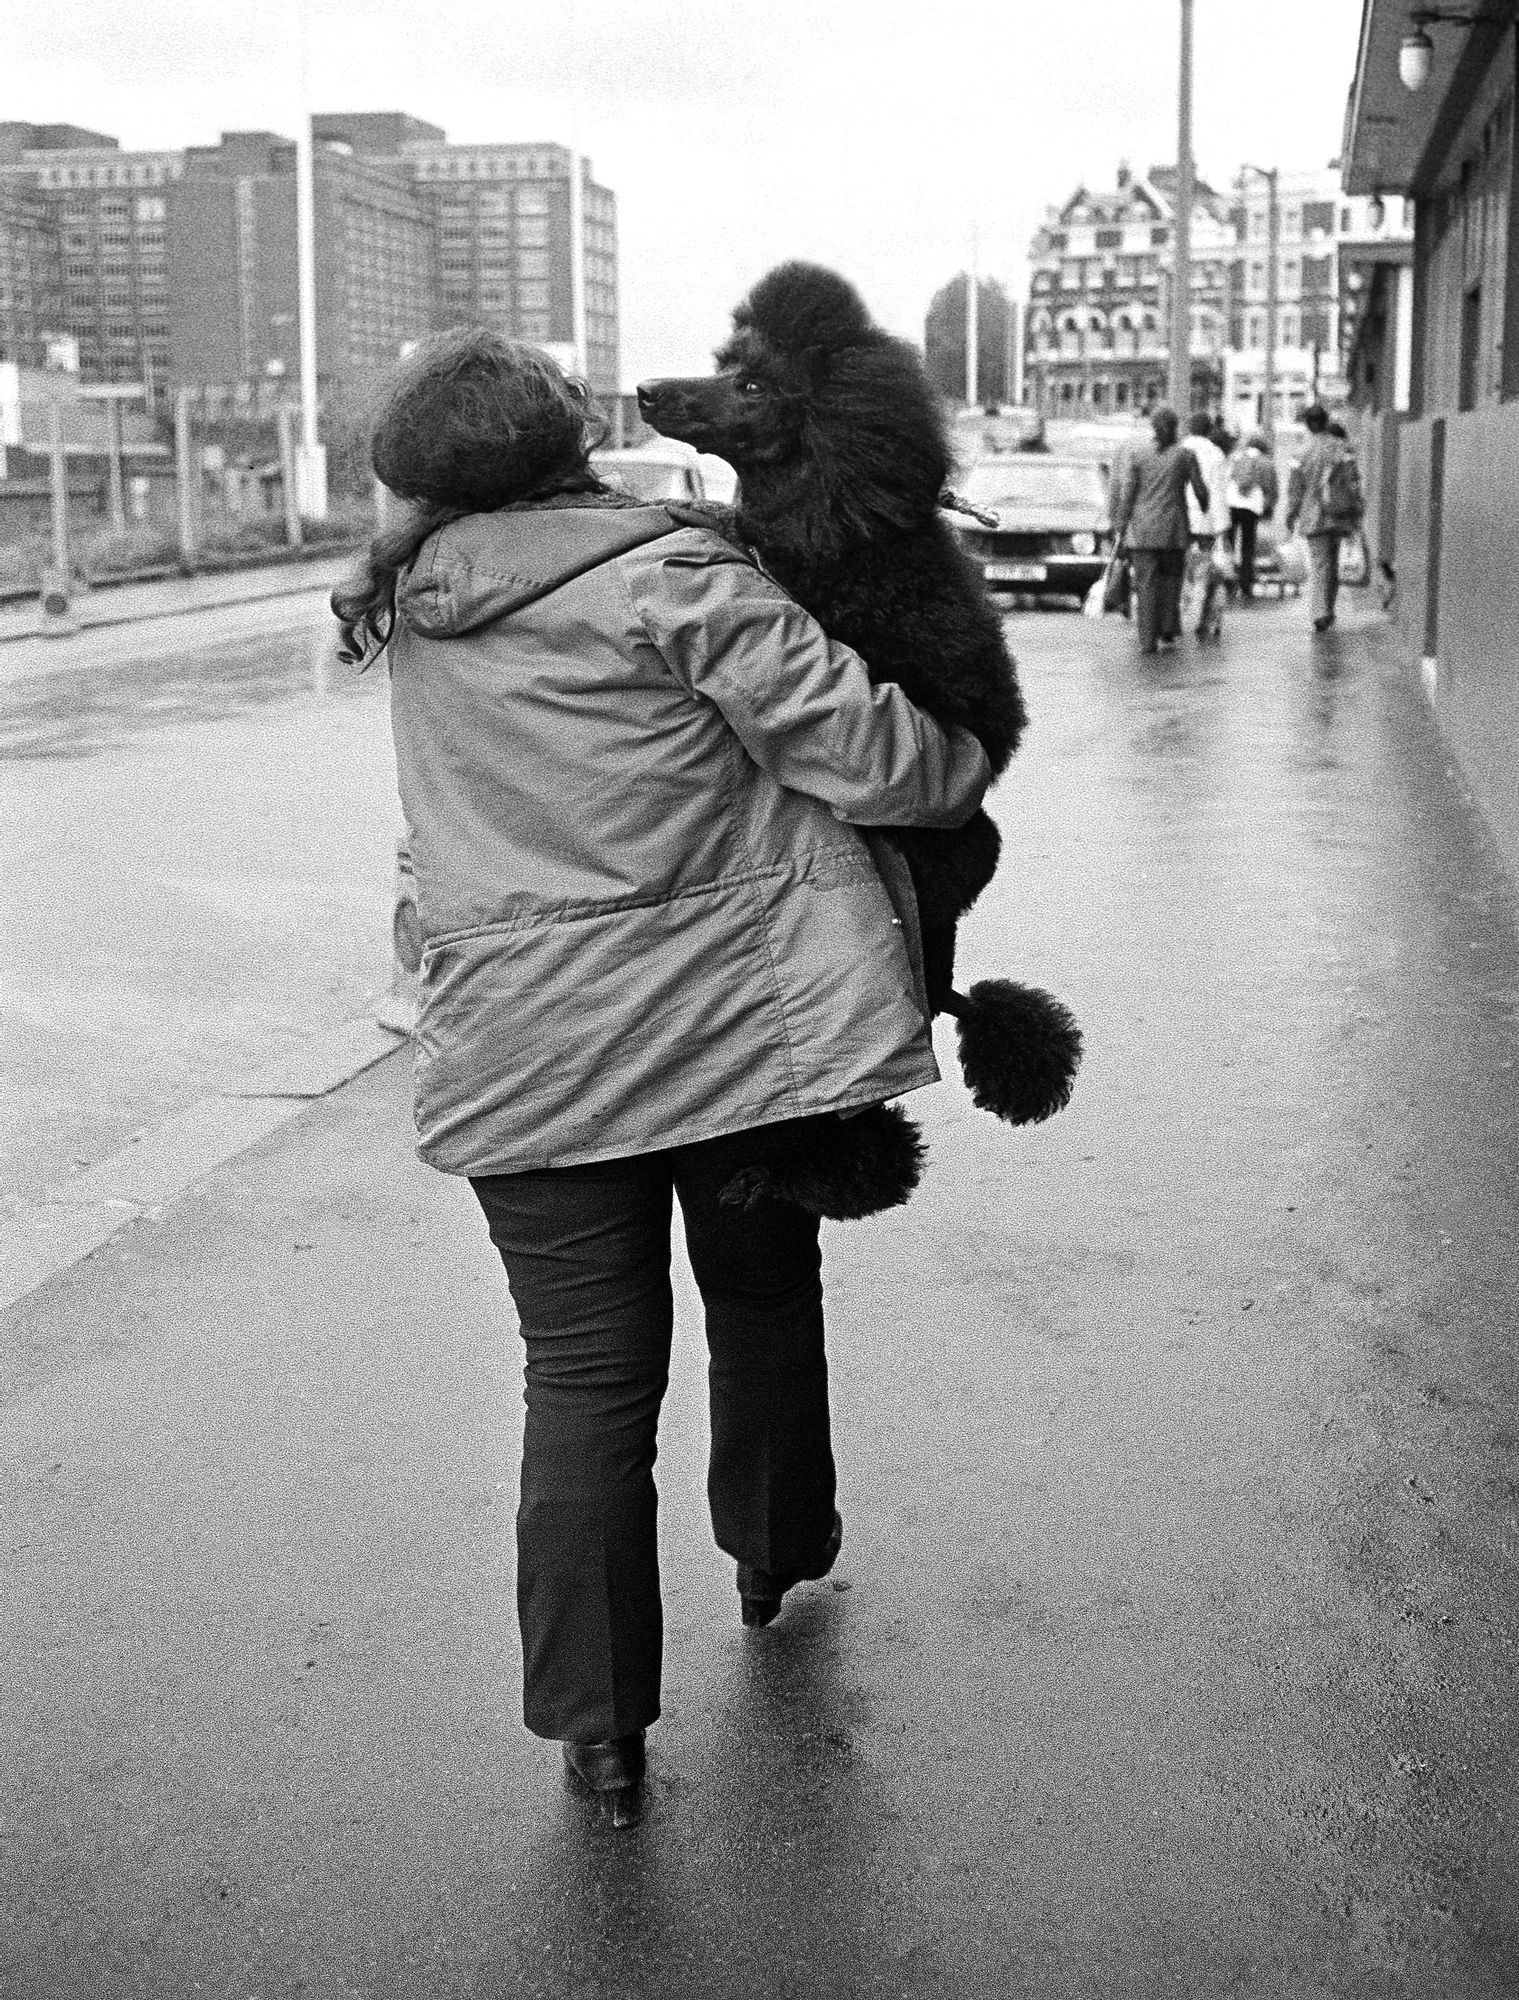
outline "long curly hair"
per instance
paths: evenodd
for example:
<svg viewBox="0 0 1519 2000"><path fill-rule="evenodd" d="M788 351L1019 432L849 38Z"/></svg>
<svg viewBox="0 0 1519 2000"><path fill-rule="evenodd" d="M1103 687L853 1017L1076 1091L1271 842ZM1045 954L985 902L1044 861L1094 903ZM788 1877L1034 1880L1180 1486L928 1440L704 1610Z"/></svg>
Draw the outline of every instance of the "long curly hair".
<svg viewBox="0 0 1519 2000"><path fill-rule="evenodd" d="M396 373L382 402L372 437L371 464L382 484L409 505L403 518L374 537L356 572L335 588L329 601L343 633L338 655L350 664L367 665L383 650L394 629L396 583L431 533L453 519L575 491L604 492L588 456L608 433L583 381L568 376L541 350L476 326L436 334L421 344Z"/></svg>

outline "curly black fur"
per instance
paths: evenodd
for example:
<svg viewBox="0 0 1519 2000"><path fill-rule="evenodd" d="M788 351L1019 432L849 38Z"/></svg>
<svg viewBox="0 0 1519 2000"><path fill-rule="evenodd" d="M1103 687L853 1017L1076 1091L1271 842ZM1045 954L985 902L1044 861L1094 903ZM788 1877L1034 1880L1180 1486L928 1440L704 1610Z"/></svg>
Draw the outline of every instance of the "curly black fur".
<svg viewBox="0 0 1519 2000"><path fill-rule="evenodd" d="M955 1016L962 1068L975 1105L1015 1125L1043 1121L1064 1107L1070 1100L1082 1051L1082 1034L1070 1010L1053 995L1009 980L977 981L965 996L953 995L946 1010Z"/></svg>
<svg viewBox="0 0 1519 2000"><path fill-rule="evenodd" d="M805 1121L806 1133L793 1135L791 1147L738 1170L721 1191L720 1202L748 1210L764 1199L786 1200L817 1216L842 1220L858 1219L907 1201L921 1178L925 1151L919 1130L898 1105L876 1105L851 1116L822 1116Z"/></svg>
<svg viewBox="0 0 1519 2000"><path fill-rule="evenodd" d="M1013 661L1004 646L1000 617L938 508L953 463L941 410L914 349L875 325L854 287L830 270L793 261L768 273L737 308L714 375L640 385L640 407L653 428L725 457L740 475L733 533L830 634L862 655L873 680L894 682L937 720L971 730L1000 774L1016 749L1027 719ZM971 1011L973 1044L982 1051L978 1104L1054 1102L1053 1072L1064 1064L1067 1097L1080 1038L1059 1002L1022 1011L1030 1032L1057 1027L1048 1056L1012 1050L1006 1032L983 1029L978 1011L953 991L954 929L996 868L1001 839L988 815L979 811L962 829L900 829L893 834L909 866L921 916L932 1010ZM990 1070L1001 1059L1020 1072L1000 1088Z"/></svg>

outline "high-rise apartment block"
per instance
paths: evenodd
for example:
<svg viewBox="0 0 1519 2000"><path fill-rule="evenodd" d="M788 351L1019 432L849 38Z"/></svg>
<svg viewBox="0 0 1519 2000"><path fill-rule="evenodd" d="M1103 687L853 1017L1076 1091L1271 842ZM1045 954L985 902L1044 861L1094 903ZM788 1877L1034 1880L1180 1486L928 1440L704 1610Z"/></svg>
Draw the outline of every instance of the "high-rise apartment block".
<svg viewBox="0 0 1519 2000"><path fill-rule="evenodd" d="M580 351L590 386L604 396L616 395L619 369L618 282L615 196L594 182L589 162L560 146L547 144L449 145L441 131L399 114L324 114L313 121L317 141L342 146L411 180L432 218L436 248L436 324L484 324L560 351Z"/></svg>
<svg viewBox="0 0 1519 2000"><path fill-rule="evenodd" d="M58 235L46 206L28 188L8 186L0 179L0 360L28 366L44 366L50 339L55 339L62 324L62 280Z"/></svg>
<svg viewBox="0 0 1519 2000"><path fill-rule="evenodd" d="M231 406L258 408L285 394L298 369L296 150L291 138L268 132L225 133L217 145L130 153L109 136L69 126L0 124L0 358L38 362L62 343L87 379L145 382L154 393L189 385ZM321 393L330 408L354 408L410 344L434 328L478 323L551 348L610 399L619 387L616 204L582 157L554 144L449 145L442 130L403 113L342 113L313 119L317 362Z"/></svg>

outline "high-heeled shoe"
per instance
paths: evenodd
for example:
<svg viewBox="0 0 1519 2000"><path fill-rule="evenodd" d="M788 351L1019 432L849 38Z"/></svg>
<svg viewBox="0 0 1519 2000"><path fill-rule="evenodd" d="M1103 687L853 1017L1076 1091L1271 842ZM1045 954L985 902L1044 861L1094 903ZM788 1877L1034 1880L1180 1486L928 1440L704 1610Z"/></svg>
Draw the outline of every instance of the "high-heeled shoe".
<svg viewBox="0 0 1519 2000"><path fill-rule="evenodd" d="M643 1729L623 1736L585 1745L566 1741L561 1746L570 1787L587 1795L606 1813L615 1829L625 1829L637 1825L642 1817L645 1764L645 1737Z"/></svg>
<svg viewBox="0 0 1519 2000"><path fill-rule="evenodd" d="M779 1613L785 1592L800 1581L819 1580L829 1573L837 1560L842 1544L842 1518L835 1510L832 1529L817 1556L811 1563L791 1572L775 1573L741 1563L737 1567L737 1588L740 1596L742 1622L747 1627L767 1626Z"/></svg>

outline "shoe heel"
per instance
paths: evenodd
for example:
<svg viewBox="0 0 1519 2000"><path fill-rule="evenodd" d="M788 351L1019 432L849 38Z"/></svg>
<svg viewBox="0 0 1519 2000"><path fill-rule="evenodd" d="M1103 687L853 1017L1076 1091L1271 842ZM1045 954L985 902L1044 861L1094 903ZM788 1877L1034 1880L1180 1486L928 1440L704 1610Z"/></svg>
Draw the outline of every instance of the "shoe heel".
<svg viewBox="0 0 1519 2000"><path fill-rule="evenodd" d="M742 1623L745 1627L761 1628L773 1621L782 1607L781 1597L758 1596L740 1592L740 1598Z"/></svg>

